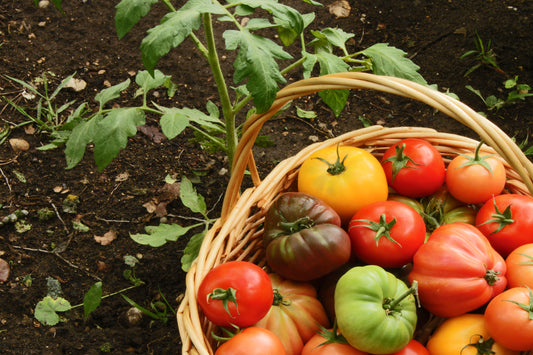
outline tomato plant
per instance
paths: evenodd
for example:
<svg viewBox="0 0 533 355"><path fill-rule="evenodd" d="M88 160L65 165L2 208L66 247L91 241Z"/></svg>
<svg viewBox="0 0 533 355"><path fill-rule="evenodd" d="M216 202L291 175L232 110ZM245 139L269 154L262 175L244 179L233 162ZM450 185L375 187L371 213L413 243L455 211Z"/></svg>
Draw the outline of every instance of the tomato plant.
<svg viewBox="0 0 533 355"><path fill-rule="evenodd" d="M340 216L343 223L348 223L351 217L362 207L373 202L386 200L388 195L388 189L386 177L380 162L366 150L350 146L324 147L310 155L301 165L298 175L298 191L315 196L329 204Z"/></svg>
<svg viewBox="0 0 533 355"><path fill-rule="evenodd" d="M272 332L266 329L258 327L248 327L233 336L216 350L215 355L262 355L267 354L286 355L283 345L278 337Z"/></svg>
<svg viewBox="0 0 533 355"><path fill-rule="evenodd" d="M505 186L506 174L504 166L501 160L493 154L480 156L480 149L483 143L480 143L476 148L474 157L462 154L455 157L449 164L446 171L446 177L445 182L448 189L452 195L460 201L471 204L485 203L493 196L499 195Z"/></svg>
<svg viewBox="0 0 533 355"><path fill-rule="evenodd" d="M200 307L207 318L216 325L227 327L231 326L246 327L254 324L268 312L273 301L273 293L272 284L266 272L258 266L252 263L244 261L231 261L217 266L208 272L199 286L197 299Z"/></svg>
<svg viewBox="0 0 533 355"><path fill-rule="evenodd" d="M491 337L486 327L483 314L466 313L461 315L445 319L443 323L438 326L428 341L426 347L431 355L455 355L459 354L464 355L519 355L518 352L508 349L496 342Z"/></svg>
<svg viewBox="0 0 533 355"><path fill-rule="evenodd" d="M417 198L429 195L435 192L443 185L445 178L445 164L439 152L432 144L425 140L414 138L408 138L400 141L388 148L383 155L381 162L387 178L388 184L398 193L405 196Z"/></svg>
<svg viewBox="0 0 533 355"><path fill-rule="evenodd" d="M400 267L410 262L415 252L424 242L426 234L426 227L423 219L417 211L404 203L389 200L376 202L363 207L354 215L349 224L348 232L351 240L352 253L359 259L368 264L374 264L384 267Z"/></svg>
<svg viewBox="0 0 533 355"><path fill-rule="evenodd" d="M335 326L333 329L327 329L323 328L306 343L300 355L367 355L367 353L361 351L351 346L341 334L337 330Z"/></svg>
<svg viewBox="0 0 533 355"><path fill-rule="evenodd" d="M350 239L347 233L340 226L341 221L339 216L332 208L316 197L300 192L288 192L280 195L273 203L266 213L264 227L263 242L266 248L266 259L268 264L274 272L292 280L307 281L318 278L336 269L348 261L350 257Z"/></svg>
<svg viewBox="0 0 533 355"><path fill-rule="evenodd" d="M406 346L399 351L395 353L388 355L430 355L429 351L421 343L414 339L412 339Z"/></svg>
<svg viewBox="0 0 533 355"><path fill-rule="evenodd" d="M501 194L490 199L481 207L476 216L476 224L480 230L489 240L494 248L505 257L513 250L521 245L528 243L533 243L533 198L529 196L517 194Z"/></svg>
<svg viewBox="0 0 533 355"><path fill-rule="evenodd" d="M342 276L337 283L334 296L337 321L341 333L345 337L349 344L362 351L375 354L385 354L397 352L407 345L411 341L416 326L417 318L415 299L412 293L416 291L416 287L408 288L406 284L382 268L376 265L355 266Z"/></svg>
<svg viewBox="0 0 533 355"><path fill-rule="evenodd" d="M506 258L507 273L508 287L510 288L522 286L526 286L533 289L533 243L529 243L521 246L512 251Z"/></svg>
<svg viewBox="0 0 533 355"><path fill-rule="evenodd" d="M505 289L507 282L505 275L506 271L505 261L491 246L489 242L478 229L470 224L456 222L440 226L433 232L426 243L421 246L415 254L413 260L413 267L408 277L410 282L418 281L419 296L422 306L435 315L443 317L453 317L479 308Z"/></svg>
<svg viewBox="0 0 533 355"><path fill-rule="evenodd" d="M329 321L323 306L317 298L316 289L310 283L293 281L285 279L278 275L273 273L269 275L275 294L273 303L269 311L256 325L270 330L276 334L281 340L288 355L299 355L305 343L322 327L329 327Z"/></svg>
<svg viewBox="0 0 533 355"><path fill-rule="evenodd" d="M522 287L514 287L503 292L490 301L486 308L484 315L487 328L492 337L498 342L510 349L520 351L533 350L533 293L530 288Z"/></svg>

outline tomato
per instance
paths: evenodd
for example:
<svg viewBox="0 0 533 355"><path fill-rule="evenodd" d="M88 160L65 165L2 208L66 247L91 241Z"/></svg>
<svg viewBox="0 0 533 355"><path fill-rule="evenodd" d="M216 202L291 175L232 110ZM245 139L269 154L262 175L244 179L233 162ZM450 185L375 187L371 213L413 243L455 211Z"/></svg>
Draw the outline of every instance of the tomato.
<svg viewBox="0 0 533 355"><path fill-rule="evenodd" d="M483 314L466 313L458 316L445 319L444 322L437 327L427 343L426 347L431 355L509 355L519 355L519 353L506 348L492 339L486 327Z"/></svg>
<svg viewBox="0 0 533 355"><path fill-rule="evenodd" d="M494 248L505 257L513 250L522 245L528 243L533 243L533 197L516 194L501 194L487 201L480 209L476 217L476 224L480 230L489 240Z"/></svg>
<svg viewBox="0 0 533 355"><path fill-rule="evenodd" d="M430 355L430 354L426 348L421 343L414 339L412 339L404 348L397 352L389 355Z"/></svg>
<svg viewBox="0 0 533 355"><path fill-rule="evenodd" d="M529 243L521 246L512 251L506 259L508 288L523 286L526 286L533 289L533 243Z"/></svg>
<svg viewBox="0 0 533 355"><path fill-rule="evenodd" d="M302 351L301 355L367 355L367 353L361 351L348 344L345 338L338 333L336 329L328 330L323 328L319 333L315 334L305 345Z"/></svg>
<svg viewBox="0 0 533 355"><path fill-rule="evenodd" d="M504 259L493 249L488 241L478 229L470 224L456 222L440 226L433 232L426 243L421 246L415 254L413 260L413 267L408 277L410 282L417 281L418 285L419 298L423 307L435 315L443 317L451 317L472 311L482 306L505 289L507 281L505 277L506 267Z"/></svg>
<svg viewBox="0 0 533 355"><path fill-rule="evenodd" d="M376 265L355 266L340 278L336 285L334 299L338 326L341 333L351 345L362 351L374 354L385 354L397 352L407 345L413 337L417 321L417 313L415 299L412 294L416 289L407 287L406 284L382 268Z"/></svg>
<svg viewBox="0 0 533 355"><path fill-rule="evenodd" d="M299 170L297 183L299 191L315 196L324 201L334 209L340 216L343 223L348 223L351 217L362 207L373 202L386 200L388 195L388 187L386 177L380 162L369 152L360 148L349 146L324 147L313 153L304 161Z"/></svg>
<svg viewBox="0 0 533 355"><path fill-rule="evenodd" d="M453 197L445 186L442 186L438 191L433 194L422 199L423 210L423 215L428 231L432 232L441 225L456 222L462 222L474 225L476 216L476 210Z"/></svg>
<svg viewBox="0 0 533 355"><path fill-rule="evenodd" d="M341 221L339 215L329 206L317 198L301 192L288 192L282 194L275 200L266 213L264 227L263 242L266 248L266 260L271 269L282 276L293 280L306 281L318 278L336 269L348 261L350 257L350 239L347 233L340 226Z"/></svg>
<svg viewBox="0 0 533 355"><path fill-rule="evenodd" d="M443 185L445 178L445 164L439 152L432 144L425 140L414 138L408 138L402 140L388 148L383 155L381 162L387 178L388 184L397 192L402 195L410 197L417 198L429 195L435 192Z"/></svg>
<svg viewBox="0 0 533 355"><path fill-rule="evenodd" d="M504 346L513 350L522 351L533 350L533 293L530 288L522 287L514 287L503 292L490 301L486 308L484 315L487 328L493 338Z"/></svg>
<svg viewBox="0 0 533 355"><path fill-rule="evenodd" d="M416 210L404 203L389 200L377 202L365 206L354 215L350 222L348 230L351 239L352 253L359 259L368 264L375 264L380 266L393 268L400 267L410 262L415 252L425 242L426 230L424 220Z"/></svg>
<svg viewBox="0 0 533 355"><path fill-rule="evenodd" d="M479 152L482 142L477 147L475 151L474 157L461 154L455 157L449 164L446 171L446 185L451 194L460 201L471 204L485 203L493 196L499 195L502 191L505 185L506 179L506 174L504 166L501 160L494 155L489 155L481 156Z"/></svg>
<svg viewBox="0 0 533 355"><path fill-rule="evenodd" d="M258 266L252 263L244 261L232 261L217 266L209 271L199 286L197 299L200 307L207 318L216 325L227 327L232 325L243 327L253 325L267 313L273 301L273 293L272 284L266 272Z"/></svg>
<svg viewBox="0 0 533 355"><path fill-rule="evenodd" d="M232 337L228 341L224 343L216 350L215 355L262 355L267 354L286 355L283 345L278 337L272 332L266 329L258 327L248 327L243 330Z"/></svg>
<svg viewBox="0 0 533 355"><path fill-rule="evenodd" d="M316 289L309 283L292 281L284 279L278 275L273 273L269 275L272 283L272 287L276 290L273 304L267 314L256 325L270 330L276 334L282 342L286 351L287 355L299 355L305 343L322 327L329 328L329 321L323 306L317 298Z"/></svg>

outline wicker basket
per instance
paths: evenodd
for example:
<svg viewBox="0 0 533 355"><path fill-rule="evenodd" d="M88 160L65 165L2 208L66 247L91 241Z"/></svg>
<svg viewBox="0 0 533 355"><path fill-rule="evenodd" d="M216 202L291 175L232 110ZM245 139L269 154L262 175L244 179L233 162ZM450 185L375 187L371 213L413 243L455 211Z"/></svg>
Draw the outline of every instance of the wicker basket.
<svg viewBox="0 0 533 355"><path fill-rule="evenodd" d="M533 195L533 165L514 142L495 125L462 103L447 95L407 80L364 73L340 73L297 81L280 90L275 101L269 111L252 117L246 122L243 135L237 149L220 217L206 235L197 259L186 276L186 293L177 313L177 320L182 342L182 354L213 355L215 344L211 336L214 327L199 311L196 300L198 286L208 271L217 265L230 260L247 260L261 265L265 264L261 241L262 233L261 226L266 210L279 193L289 190L293 186L301 163L316 150L339 144L361 147L372 151L378 158L388 146L403 138L414 137L426 139L436 146L446 160L462 152L472 152L479 143L475 140L457 135L438 132L432 129L415 127L385 128L378 125L356 130L334 138L308 146L295 155L280 162L262 181L257 171L252 152L253 144L264 123L286 104L294 99L324 90L339 89L370 89L398 95L420 101L440 111L473 130L487 145L484 151L499 154L505 161L508 180L506 187L510 192ZM241 192L241 186L246 169L250 171L254 186Z"/></svg>

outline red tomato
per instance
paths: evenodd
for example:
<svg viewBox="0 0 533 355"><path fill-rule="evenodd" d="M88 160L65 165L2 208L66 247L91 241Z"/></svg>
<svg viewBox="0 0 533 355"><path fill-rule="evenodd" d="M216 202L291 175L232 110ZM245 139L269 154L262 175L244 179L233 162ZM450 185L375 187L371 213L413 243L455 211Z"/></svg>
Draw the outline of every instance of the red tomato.
<svg viewBox="0 0 533 355"><path fill-rule="evenodd" d="M502 256L506 257L511 251L524 244L529 243L533 243L533 198L529 196L516 194L501 194L487 201L479 210L476 217L476 224L480 231L488 238L492 245Z"/></svg>
<svg viewBox="0 0 533 355"><path fill-rule="evenodd" d="M435 192L443 185L445 178L445 166L442 158L438 150L429 142L421 139L411 138L407 138L402 140L388 148L383 155L381 162L386 175L388 184L397 192L402 195L416 198L426 196Z"/></svg>
<svg viewBox="0 0 533 355"><path fill-rule="evenodd" d="M533 243L529 243L521 246L512 251L506 259L508 287L511 288L513 287L526 286L533 289Z"/></svg>
<svg viewBox="0 0 533 355"><path fill-rule="evenodd" d="M200 307L207 318L216 325L227 327L233 325L244 327L253 325L267 313L273 303L273 293L272 284L266 272L258 266L252 263L244 261L232 261L220 265L212 269L205 277L199 287L197 299Z"/></svg>
<svg viewBox="0 0 533 355"><path fill-rule="evenodd" d="M505 186L506 174L504 166L501 160L497 157L493 155L480 156L479 151L481 145L480 143L476 149L474 157L463 155L459 155L452 160L449 164L446 171L446 184L449 191L456 199L465 203L473 204L484 203L492 197L500 194Z"/></svg>
<svg viewBox="0 0 533 355"><path fill-rule="evenodd" d="M278 337L272 332L266 329L258 327L248 327L232 337L231 339L224 343L216 350L215 355L262 355L267 354L286 355L283 345Z"/></svg>
<svg viewBox="0 0 533 355"><path fill-rule="evenodd" d="M417 340L413 339L401 350L395 353L388 355L430 355L429 351L419 342Z"/></svg>
<svg viewBox="0 0 533 355"><path fill-rule="evenodd" d="M400 267L410 262L417 249L424 243L426 232L424 220L416 210L404 203L389 200L389 201L376 202L362 208L354 215L349 224L348 233L350 235L352 251L357 258L368 264L374 264L383 267Z"/></svg>
<svg viewBox="0 0 533 355"><path fill-rule="evenodd" d="M266 315L256 325L270 330L278 336L284 345L287 355L299 355L304 345L321 327L329 327L329 321L323 306L317 298L316 289L310 283L293 281L284 279L276 274L268 274L272 282L272 287L277 290L272 307Z"/></svg>
<svg viewBox="0 0 533 355"><path fill-rule="evenodd" d="M335 336L332 330L324 330L319 333L315 334L305 345L300 355L367 355L367 353L359 350L347 343L346 339L339 334Z"/></svg>
<svg viewBox="0 0 533 355"><path fill-rule="evenodd" d="M503 292L490 301L486 309L484 314L486 326L493 339L502 345L512 350L525 351L533 349L533 293L531 289L524 287L514 287Z"/></svg>
<svg viewBox="0 0 533 355"><path fill-rule="evenodd" d="M413 260L413 267L408 277L410 282L418 281L419 298L423 307L435 315L442 317L451 317L472 311L482 306L505 289L507 282L505 260L491 246L489 242L477 228L469 224L458 222L442 225L433 232L426 243L421 246L415 254Z"/></svg>

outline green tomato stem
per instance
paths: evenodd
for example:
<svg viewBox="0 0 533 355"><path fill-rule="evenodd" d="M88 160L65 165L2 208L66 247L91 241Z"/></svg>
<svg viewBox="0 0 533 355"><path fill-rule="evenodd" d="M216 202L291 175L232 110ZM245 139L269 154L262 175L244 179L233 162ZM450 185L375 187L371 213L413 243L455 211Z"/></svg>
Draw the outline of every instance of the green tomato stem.
<svg viewBox="0 0 533 355"><path fill-rule="evenodd" d="M400 303L407 297L413 294L418 294L418 282L415 280L413 280L411 287L408 289L398 297L394 299L392 299L388 298L384 300L383 307L387 312L388 313L393 313L398 311L397 308Z"/></svg>
<svg viewBox="0 0 533 355"><path fill-rule="evenodd" d="M337 159L335 163L330 163L326 160L320 157L315 158L323 162L328 165L328 167L327 172L332 175L339 175L343 173L346 169L344 162L347 156L346 154L341 161L339 151L339 145L337 145Z"/></svg>

